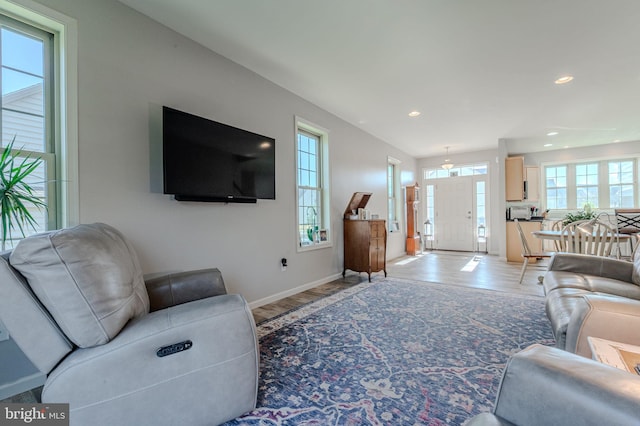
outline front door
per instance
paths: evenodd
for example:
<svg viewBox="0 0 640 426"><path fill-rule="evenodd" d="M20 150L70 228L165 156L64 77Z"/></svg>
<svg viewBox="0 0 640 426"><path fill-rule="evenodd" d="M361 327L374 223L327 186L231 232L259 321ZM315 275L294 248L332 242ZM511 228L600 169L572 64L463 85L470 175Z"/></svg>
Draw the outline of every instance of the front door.
<svg viewBox="0 0 640 426"><path fill-rule="evenodd" d="M435 248L442 250L469 251L474 251L473 192L473 178L469 175L438 180L434 190L435 224Z"/></svg>

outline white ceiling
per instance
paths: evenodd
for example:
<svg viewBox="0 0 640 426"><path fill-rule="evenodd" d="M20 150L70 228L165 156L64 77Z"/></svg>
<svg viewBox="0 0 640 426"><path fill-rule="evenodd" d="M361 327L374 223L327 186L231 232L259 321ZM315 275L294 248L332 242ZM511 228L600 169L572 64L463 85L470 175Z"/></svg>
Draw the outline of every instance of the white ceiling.
<svg viewBox="0 0 640 426"><path fill-rule="evenodd" d="M640 0L178 0L120 0L131 7L300 96L373 135L418 158L444 154L447 145L451 154L498 147L498 139L508 139L509 152L527 152L626 141L640 140ZM553 80L566 74L574 75L574 81L560 87ZM423 113L415 119L407 116L413 109ZM546 142L553 143L551 148L542 148ZM560 132L555 136L546 136L551 131Z"/></svg>

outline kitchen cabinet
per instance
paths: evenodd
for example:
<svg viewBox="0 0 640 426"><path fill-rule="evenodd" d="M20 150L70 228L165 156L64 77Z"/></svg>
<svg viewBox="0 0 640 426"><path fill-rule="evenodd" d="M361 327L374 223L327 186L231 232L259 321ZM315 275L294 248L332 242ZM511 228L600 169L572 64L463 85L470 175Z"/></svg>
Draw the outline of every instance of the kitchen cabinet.
<svg viewBox="0 0 640 426"><path fill-rule="evenodd" d="M506 243L507 247L507 261L523 263L522 252L522 245L519 233L516 227L516 223L512 221L507 221L506 226L506 233L507 239ZM542 252L542 240L533 236L532 232L542 230L542 221L519 221L529 247L532 252ZM529 263L533 263L532 259Z"/></svg>
<svg viewBox="0 0 640 426"><path fill-rule="evenodd" d="M509 157L505 158L505 195L506 201L522 201L524 198L524 157L519 156L517 157Z"/></svg>
<svg viewBox="0 0 640 426"><path fill-rule="evenodd" d="M505 197L506 201L525 201L538 202L540 199L540 169L536 166L524 166L524 157L519 156L517 157L509 157L505 159Z"/></svg>
<svg viewBox="0 0 640 426"><path fill-rule="evenodd" d="M527 188L526 195L526 201L537 202L540 200L540 171L539 167L535 166L525 166L525 179Z"/></svg>

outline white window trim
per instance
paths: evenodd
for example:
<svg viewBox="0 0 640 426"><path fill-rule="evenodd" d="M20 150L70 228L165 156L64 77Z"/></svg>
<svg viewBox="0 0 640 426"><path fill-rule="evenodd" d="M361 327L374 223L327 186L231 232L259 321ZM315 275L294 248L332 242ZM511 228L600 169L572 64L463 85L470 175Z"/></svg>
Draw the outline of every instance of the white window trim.
<svg viewBox="0 0 640 426"><path fill-rule="evenodd" d="M394 195L395 219L396 217L395 226L392 222L387 224L389 234L390 233L399 233L402 228L401 218L402 216L402 201L401 172L400 167L401 161L388 155L387 162L387 166L390 164L394 165ZM389 217L389 212L387 212L387 221ZM388 188L388 181L387 183L387 190Z"/></svg>
<svg viewBox="0 0 640 426"><path fill-rule="evenodd" d="M295 161L294 168L295 172L294 185L294 195L296 216L296 220L294 228L295 232L295 243L297 252L304 252L332 247L334 239L334 227L332 223L330 202L331 198L330 177L329 145L328 141L329 135L329 130L298 116L294 116L294 155ZM301 246L299 239L298 223L300 223L298 203L298 169L298 146L297 139L298 129L320 136L321 162L320 168L322 187L322 228L327 230L327 241L305 246Z"/></svg>
<svg viewBox="0 0 640 426"><path fill-rule="evenodd" d="M80 219L79 208L78 135L78 93L77 89L78 73L78 40L77 21L69 17L32 0L0 0L0 12L17 20L22 21L50 32L54 33L56 41L54 46L55 70L58 76L54 87L56 103L55 108L55 120L56 126L54 138L59 154L60 185L59 206L58 218L59 226L66 227L78 224Z"/></svg>

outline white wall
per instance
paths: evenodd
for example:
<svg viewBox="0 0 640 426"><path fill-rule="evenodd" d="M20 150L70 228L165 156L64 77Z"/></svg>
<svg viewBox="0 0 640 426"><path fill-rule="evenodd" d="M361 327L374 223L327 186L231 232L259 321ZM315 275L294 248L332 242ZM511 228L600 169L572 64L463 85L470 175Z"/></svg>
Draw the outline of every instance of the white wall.
<svg viewBox="0 0 640 426"><path fill-rule="evenodd" d="M128 236L138 251L145 273L213 267L219 267L230 291L240 293L257 304L307 285L327 281L342 272L342 214L352 193L356 191L373 192L368 208L386 218L386 157L392 156L401 160L405 184L415 180L416 163L413 158L251 72L187 39L113 0L48 0L42 4L78 20L80 222L102 221L114 225ZM157 129L155 114L163 104L276 139L276 201L260 200L254 205L176 202L169 196L152 192L150 177L150 152ZM335 244L331 248L302 253L296 253L295 205L294 119L295 114L330 131L332 235ZM404 254L404 238L400 235L390 235L388 258ZM288 270L282 273L279 266L282 256L289 260Z"/></svg>

